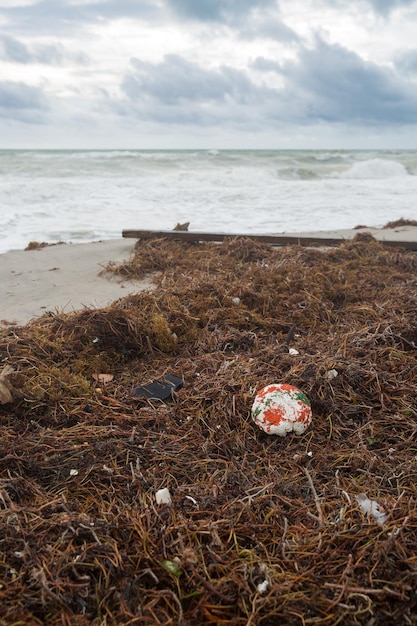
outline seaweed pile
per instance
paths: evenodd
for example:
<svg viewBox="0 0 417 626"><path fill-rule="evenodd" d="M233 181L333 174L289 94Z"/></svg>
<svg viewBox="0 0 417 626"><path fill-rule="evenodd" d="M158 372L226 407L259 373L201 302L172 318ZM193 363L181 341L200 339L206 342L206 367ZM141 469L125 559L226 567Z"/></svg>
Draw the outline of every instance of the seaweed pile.
<svg viewBox="0 0 417 626"><path fill-rule="evenodd" d="M162 240L139 241L131 260L111 269L127 278L152 273L155 289L116 301L110 307L63 315L48 313L25 326L0 331L1 398L0 416L0 624L90 625L95 624L221 624L271 626L278 624L415 624L417 611L417 394L417 258L414 253L388 250L368 235L360 236L329 251L295 246L273 248L244 239L229 239L220 244L191 244ZM314 421L302 436L273 437L261 432L249 418L256 391L273 381L297 385L310 398ZM184 386L165 401L138 398L132 393L136 386L163 379L168 372L182 378ZM171 502L157 503L156 493L168 488Z"/></svg>

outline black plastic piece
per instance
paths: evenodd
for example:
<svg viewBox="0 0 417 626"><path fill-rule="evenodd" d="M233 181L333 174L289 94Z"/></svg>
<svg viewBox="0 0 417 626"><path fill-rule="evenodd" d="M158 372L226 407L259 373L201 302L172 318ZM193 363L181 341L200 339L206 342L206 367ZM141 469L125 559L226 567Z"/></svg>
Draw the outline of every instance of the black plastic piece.
<svg viewBox="0 0 417 626"><path fill-rule="evenodd" d="M166 374L164 377L164 381L154 381L146 385L134 389L132 394L134 398L142 398L164 400L174 396L172 394L183 386L183 382L181 378L171 374Z"/></svg>

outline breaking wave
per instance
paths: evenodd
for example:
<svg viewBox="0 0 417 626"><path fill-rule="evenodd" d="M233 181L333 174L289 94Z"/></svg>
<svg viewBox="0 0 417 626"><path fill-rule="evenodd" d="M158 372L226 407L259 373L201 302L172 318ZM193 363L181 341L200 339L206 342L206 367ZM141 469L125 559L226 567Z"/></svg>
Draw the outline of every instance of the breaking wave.
<svg viewBox="0 0 417 626"><path fill-rule="evenodd" d="M93 151L0 151L0 253L26 247L28 242L85 241L120 237L123 228L172 229L176 223L191 222L190 230L235 233L267 232L272 233L352 228L358 224L380 226L400 218L414 218L417 189L417 151L395 151L229 150L145 151L125 150Z"/></svg>
<svg viewBox="0 0 417 626"><path fill-rule="evenodd" d="M374 158L361 162L355 163L349 167L349 169L344 172L339 174L337 177L349 179L384 179L398 177L408 176L408 172L404 165L396 161L378 158Z"/></svg>

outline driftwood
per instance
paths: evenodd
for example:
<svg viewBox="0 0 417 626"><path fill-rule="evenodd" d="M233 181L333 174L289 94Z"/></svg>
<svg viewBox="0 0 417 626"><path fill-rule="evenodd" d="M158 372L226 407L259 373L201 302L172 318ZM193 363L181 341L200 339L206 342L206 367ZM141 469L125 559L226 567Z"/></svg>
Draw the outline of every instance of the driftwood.
<svg viewBox="0 0 417 626"><path fill-rule="evenodd" d="M344 237L327 237L260 234L215 233L182 231L177 229L171 230L155 230L133 229L124 229L122 233L123 238L149 239L160 238L179 241L198 242L221 242L227 239L248 239L260 243L274 245L288 245L292 244L306 246L335 246L347 241ZM389 246L400 247L409 250L417 250L417 241L405 241L389 240L383 239L379 243Z"/></svg>

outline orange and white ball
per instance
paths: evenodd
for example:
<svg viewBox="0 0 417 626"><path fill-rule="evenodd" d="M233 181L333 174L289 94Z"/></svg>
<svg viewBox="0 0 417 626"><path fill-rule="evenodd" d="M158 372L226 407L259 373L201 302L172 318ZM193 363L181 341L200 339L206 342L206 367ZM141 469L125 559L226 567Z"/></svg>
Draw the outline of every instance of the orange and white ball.
<svg viewBox="0 0 417 626"><path fill-rule="evenodd" d="M253 421L263 430L268 434L273 434L285 437L287 433L294 432L297 434L303 434L311 422L312 418L312 414L310 402L305 394L297 388L288 384L270 384L259 391L256 396L252 408L251 413Z"/></svg>

